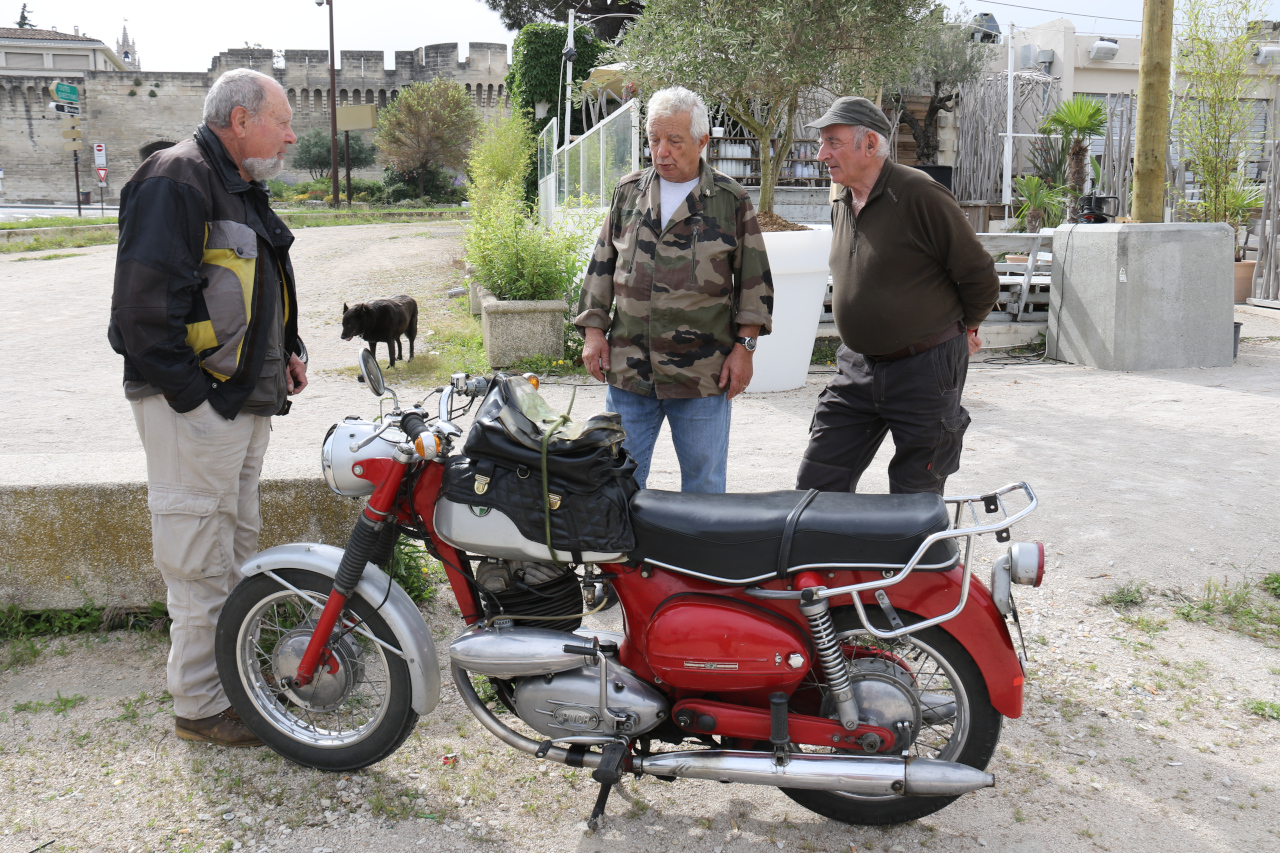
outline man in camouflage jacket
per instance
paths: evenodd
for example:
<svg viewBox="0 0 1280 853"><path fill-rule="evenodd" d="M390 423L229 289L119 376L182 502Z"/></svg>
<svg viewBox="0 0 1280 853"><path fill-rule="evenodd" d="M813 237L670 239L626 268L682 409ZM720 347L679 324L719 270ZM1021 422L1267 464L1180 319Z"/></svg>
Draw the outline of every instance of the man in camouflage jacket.
<svg viewBox="0 0 1280 853"><path fill-rule="evenodd" d="M644 487L655 441L663 419L669 420L685 491L724 492L727 460L730 400L750 383L756 336L770 331L773 291L766 249L747 190L700 159L708 140L706 108L694 93L678 87L657 92L649 103L647 132L655 166L623 177L615 191L582 288L575 323L585 335L584 362L594 377L610 383L606 405L621 414L628 434L626 446L638 462L637 477Z"/></svg>

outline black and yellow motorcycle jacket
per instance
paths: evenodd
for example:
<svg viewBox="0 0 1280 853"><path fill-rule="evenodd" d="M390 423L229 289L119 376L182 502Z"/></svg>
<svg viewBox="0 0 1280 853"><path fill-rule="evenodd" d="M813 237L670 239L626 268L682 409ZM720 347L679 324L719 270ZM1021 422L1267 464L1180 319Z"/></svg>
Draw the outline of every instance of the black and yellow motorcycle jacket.
<svg viewBox="0 0 1280 853"><path fill-rule="evenodd" d="M144 381L158 388L174 411L189 412L207 399L223 417L234 419L259 379L277 304L284 306L284 351L301 355L297 331L297 304L293 270L288 253L294 235L270 208L263 184L243 180L219 138L202 124L192 138L148 157L122 190L119 211L119 241L108 337L114 350L124 356L124 381ZM282 287L282 298L277 302L267 288Z"/></svg>

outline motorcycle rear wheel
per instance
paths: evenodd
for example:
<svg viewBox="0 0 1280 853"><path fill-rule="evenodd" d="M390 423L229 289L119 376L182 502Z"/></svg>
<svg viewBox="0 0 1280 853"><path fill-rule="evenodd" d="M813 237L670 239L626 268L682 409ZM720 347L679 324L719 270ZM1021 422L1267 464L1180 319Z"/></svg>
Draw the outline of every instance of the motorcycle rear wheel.
<svg viewBox="0 0 1280 853"><path fill-rule="evenodd" d="M394 752L412 731L419 717L411 705L411 682L407 662L354 630L335 643L340 648L338 672L317 669L316 681L305 697L280 685L295 673L281 666L277 654L302 648L333 586L330 578L300 569L276 570L282 579L309 593L322 607L317 607L263 573L244 579L231 593L220 616L215 641L215 657L223 685L235 711L254 734L279 754L301 765L331 772L353 771L372 765ZM354 596L347 603L342 615L361 623L362 628L394 648L397 640L384 619L364 600Z"/></svg>
<svg viewBox="0 0 1280 853"><path fill-rule="evenodd" d="M939 627L932 627L893 641L882 641L863 636L856 638L860 648L875 648L909 666L923 690L931 696L953 698L956 712L949 719L922 726L909 751L912 756L942 759L985 770L998 744L1003 718L993 706L979 668L961 644ZM800 805L827 818L854 825L892 825L918 819L950 805L959 797L869 796L841 792L783 788L782 792ZM832 614L837 631L846 631L858 625L856 614L851 609ZM798 750L830 754L834 750L794 746ZM903 612L904 623L920 620ZM877 628L879 620L869 614ZM896 747L891 754L901 754Z"/></svg>

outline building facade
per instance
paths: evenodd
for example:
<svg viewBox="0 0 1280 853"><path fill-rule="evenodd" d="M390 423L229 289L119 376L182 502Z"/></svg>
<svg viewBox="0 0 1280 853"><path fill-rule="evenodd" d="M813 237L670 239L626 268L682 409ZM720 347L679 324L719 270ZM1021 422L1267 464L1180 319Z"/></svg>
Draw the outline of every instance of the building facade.
<svg viewBox="0 0 1280 853"><path fill-rule="evenodd" d="M0 70L0 167L5 170L0 202L74 202L72 155L62 153L61 117L48 108L53 82L67 82L82 86L83 133L86 152L97 142L106 145L108 164L107 201L115 200L124 184L148 155L189 137L201 120L204 99L214 80L232 68L251 68L275 77L285 89L294 112L293 128L299 136L315 127L326 130L330 127L328 51L233 48L214 57L208 72L164 72L129 70L114 52L102 45L115 60L111 68L45 69L37 75L6 75ZM464 86L485 119L510 112L504 81L510 64L505 43L468 43L468 57L460 60L457 43L431 45L394 53L394 67L386 67L382 51L340 51L335 86L338 106L373 103L385 107L405 85L444 76ZM81 188L94 187L91 158L81 156ZM128 42L131 61L137 58L137 45ZM287 173L304 179L305 171Z"/></svg>

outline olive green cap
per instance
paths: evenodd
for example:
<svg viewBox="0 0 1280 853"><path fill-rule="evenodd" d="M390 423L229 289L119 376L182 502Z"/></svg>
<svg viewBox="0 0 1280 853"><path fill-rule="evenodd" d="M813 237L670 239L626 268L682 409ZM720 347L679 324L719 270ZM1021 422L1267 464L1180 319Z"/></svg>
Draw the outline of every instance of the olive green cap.
<svg viewBox="0 0 1280 853"><path fill-rule="evenodd" d="M821 118L804 126L820 129L833 124L857 125L866 127L886 138L892 133L885 113L869 99L861 97L846 96L837 99Z"/></svg>

